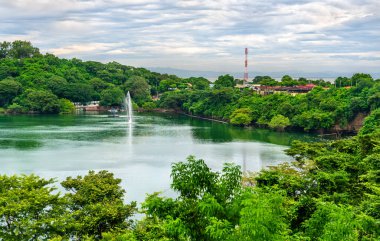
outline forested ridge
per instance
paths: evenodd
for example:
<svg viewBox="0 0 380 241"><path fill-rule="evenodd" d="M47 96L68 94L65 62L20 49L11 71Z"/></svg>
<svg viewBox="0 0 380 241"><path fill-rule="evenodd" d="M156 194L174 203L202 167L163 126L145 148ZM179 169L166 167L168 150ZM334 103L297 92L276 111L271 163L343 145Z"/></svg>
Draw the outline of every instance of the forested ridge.
<svg viewBox="0 0 380 241"><path fill-rule="evenodd" d="M109 171L90 172L85 176L69 177L60 184L65 192L57 192L58 185L54 179L47 180L34 175L0 175L0 240L131 240L275 240L312 240L329 241L380 240L380 111L376 110L366 118L365 124L357 136L341 140L312 143L294 142L291 148L285 152L294 158L294 162L268 168L257 173L242 173L239 166L229 163L219 172L211 170L204 161L191 156L184 162L173 163L171 174L172 183L171 188L177 193L177 197L166 197L158 193L148 194L143 204L125 203L124 198L128 190L123 190L120 185L122 180L114 177ZM137 212L142 215L138 220L132 216Z"/></svg>
<svg viewBox="0 0 380 241"><path fill-rule="evenodd" d="M100 101L101 106L116 107L122 104L126 92L130 90L134 103L139 107L149 111L157 108L172 109L194 115L223 120L241 126L253 125L282 130L289 128L308 131L318 130L347 129L348 124L354 120L359 114L365 116L380 106L380 81L374 79L368 74L354 74L351 78L341 77L337 78L334 84L319 80L308 80L304 78L293 79L285 74L280 83L268 76L256 76L251 83L269 86L294 86L312 83L318 86L306 94L301 94L294 96L287 94L274 94L262 96L252 90L233 88L240 80L236 80L230 75L222 75L211 85L207 79L200 77L182 78L172 75L155 73L142 68L127 66L114 62L105 64L93 61L82 61L78 59L61 59L51 54L41 54L38 49L32 46L30 42L16 41L12 43L6 42L0 43L0 112L17 113L72 113L74 109L73 102L86 103L90 101Z"/></svg>

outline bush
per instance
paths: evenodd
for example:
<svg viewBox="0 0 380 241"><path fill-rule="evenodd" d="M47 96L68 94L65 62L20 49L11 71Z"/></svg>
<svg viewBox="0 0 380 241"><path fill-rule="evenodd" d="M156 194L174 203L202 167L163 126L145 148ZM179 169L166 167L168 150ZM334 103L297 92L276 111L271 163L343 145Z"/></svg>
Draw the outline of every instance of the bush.
<svg viewBox="0 0 380 241"><path fill-rule="evenodd" d="M155 102L145 102L142 106L143 109L147 111L150 111L156 108L157 106Z"/></svg>
<svg viewBox="0 0 380 241"><path fill-rule="evenodd" d="M275 129L282 131L288 126L290 125L290 119L282 115L275 115L268 124L270 128Z"/></svg>
<svg viewBox="0 0 380 241"><path fill-rule="evenodd" d="M66 99L59 99L59 104L60 114L67 114L74 113L75 111L75 105L70 101Z"/></svg>
<svg viewBox="0 0 380 241"><path fill-rule="evenodd" d="M22 106L16 103L11 104L13 105L8 106L7 112L10 113L21 113L25 112L25 108Z"/></svg>
<svg viewBox="0 0 380 241"><path fill-rule="evenodd" d="M252 116L251 111L249 108L241 108L236 110L231 114L230 119L230 123L234 125L248 125L250 124L252 120Z"/></svg>

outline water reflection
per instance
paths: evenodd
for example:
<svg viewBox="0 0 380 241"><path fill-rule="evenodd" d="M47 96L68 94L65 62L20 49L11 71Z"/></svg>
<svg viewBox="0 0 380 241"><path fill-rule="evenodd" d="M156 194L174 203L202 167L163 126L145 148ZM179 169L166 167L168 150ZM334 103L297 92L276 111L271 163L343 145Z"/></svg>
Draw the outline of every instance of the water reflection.
<svg viewBox="0 0 380 241"><path fill-rule="evenodd" d="M4 149L9 148L13 148L19 150L28 150L41 147L44 145L40 142L35 140L16 140L4 139L0 139L0 148Z"/></svg>
<svg viewBox="0 0 380 241"><path fill-rule="evenodd" d="M274 165L291 159L282 152L294 139L311 140L316 137L294 133L279 133L266 130L237 128L225 124L201 120L179 115L151 114L138 114L131 125L127 124L125 118L109 118L105 115L49 116L0 116L0 171L7 174L20 173L35 173L44 177L56 177L61 180L68 176L83 175L89 170L107 169L123 180L123 184L129 195L129 200L143 201L145 194L170 189L170 172L172 163L185 160L190 154L205 160L210 167L216 170L220 170L225 162L233 162L242 166L243 171L257 171L269 165Z"/></svg>

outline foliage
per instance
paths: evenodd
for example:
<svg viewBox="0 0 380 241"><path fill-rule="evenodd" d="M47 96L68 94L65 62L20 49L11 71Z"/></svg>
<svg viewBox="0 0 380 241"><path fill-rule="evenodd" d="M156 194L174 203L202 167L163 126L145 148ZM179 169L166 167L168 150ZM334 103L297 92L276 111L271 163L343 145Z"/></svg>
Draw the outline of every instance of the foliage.
<svg viewBox="0 0 380 241"><path fill-rule="evenodd" d="M120 88L125 93L129 90L135 103L140 106L152 100L151 94L158 98L157 106L164 108L171 108L191 114L223 120L239 125L268 125L275 116L281 115L290 120L289 128L309 131L335 128L339 126L343 128L349 127L349 123L359 114L367 114L380 106L380 83L375 81L370 75L361 73L354 74L351 78L343 77L337 78L335 87L331 84L322 80L309 80L305 78L294 79L287 75L283 76L280 82L268 76L257 76L251 81L255 84L271 86L296 86L311 83L319 86L306 94L293 96L282 94L274 94L263 96L253 93L249 90L239 90L234 87L236 82L231 75L220 75L214 84L214 88L210 88L210 83L207 79L200 77L180 78L174 75L162 74L151 72L145 69L122 65L115 62L105 64L93 61L84 61L77 59L61 59L51 54L42 55L30 42L22 41L16 41L12 43L6 42L0 43L0 107L5 108L14 104L22 106L26 112L60 113L67 111L58 109L65 106L54 103L48 108L36 107L36 103L27 103L30 99L25 97L31 92L41 91L51 93L60 99L64 98L72 102L80 102L84 104L90 101L101 100L101 104L108 106L117 106L122 104ZM239 112L233 113L239 109L250 109L243 113ZM56 98L50 97L54 102ZM153 105L148 103L146 107Z"/></svg>
<svg viewBox="0 0 380 241"><path fill-rule="evenodd" d="M58 102L59 102L59 106L60 114L67 114L74 113L75 111L75 105L70 101L66 99L59 99Z"/></svg>
<svg viewBox="0 0 380 241"><path fill-rule="evenodd" d="M239 226L234 235L235 236L233 240L271 240L275 241L280 240L287 240L288 225L285 218L285 209L283 206L285 202L285 198L280 193L272 192L266 193L258 189L243 200L242 205L241 216Z"/></svg>
<svg viewBox="0 0 380 241"><path fill-rule="evenodd" d="M1 81L0 82L0 106L6 106L11 103L14 98L19 94L22 92L22 88L21 84L16 81L12 79L5 79Z"/></svg>
<svg viewBox="0 0 380 241"><path fill-rule="evenodd" d="M231 164L226 164L221 174L211 171L209 167L200 159L198 160L191 156L186 163L181 162L173 164L171 174L173 181L171 187L180 194L176 200L169 198L162 198L155 194L148 197L143 205L144 211L147 215L148 219L153 222L162 222L168 225L166 232L173 238L189 238L192 240L217 240L219 230L215 230L215 226L220 222L226 224L228 228L227 232L231 232L232 227L230 223L236 223L239 212L238 204L241 188L241 173L239 167Z"/></svg>
<svg viewBox="0 0 380 241"><path fill-rule="evenodd" d="M30 42L22 41L16 41L12 43L8 42L0 42L0 107L7 107L12 104L16 103L25 107L26 111L30 111L27 107L25 96L27 91L50 91L59 98L65 98L72 102L80 102L84 104L90 101L100 100L103 91L117 87L121 89L125 92L129 90L135 102L141 105L146 101L151 101L150 94L157 94L157 87L162 80L169 79L175 81L176 87L193 85L194 89L204 89L208 87L208 80L201 78L190 78L186 81L173 75L154 73L142 68L136 68L119 64L115 62L105 64L93 61L82 61L78 59L61 59L51 54L40 54L38 49L32 46ZM107 103L115 106L117 102L113 101ZM63 111L58 110L53 112L43 112L46 113L58 113ZM151 93L150 86L155 88ZM33 112L41 112L34 108ZM23 97L24 103L19 102ZM122 103L118 101L118 105Z"/></svg>
<svg viewBox="0 0 380 241"><path fill-rule="evenodd" d="M230 123L236 125L248 125L251 123L252 119L251 114L251 110L248 108L239 108L241 109L237 109L231 114L230 119Z"/></svg>
<svg viewBox="0 0 380 241"><path fill-rule="evenodd" d="M28 58L40 55L39 50L39 49L32 46L30 42L26 41L17 40L11 43L9 42L4 42L0 44L0 59L3 58L13 58L17 59Z"/></svg>
<svg viewBox="0 0 380 241"><path fill-rule="evenodd" d="M17 113L24 113L26 111L24 107L16 103L11 104L9 107L8 105L7 112L10 113L14 114Z"/></svg>
<svg viewBox="0 0 380 241"><path fill-rule="evenodd" d="M58 97L49 91L43 90L35 90L32 89L25 91L16 102L30 111L34 111L42 113L59 113L59 110L60 104L58 100Z"/></svg>
<svg viewBox="0 0 380 241"><path fill-rule="evenodd" d="M275 129L282 131L288 126L290 125L290 123L289 118L286 117L282 115L275 115L268 124L269 127Z"/></svg>
<svg viewBox="0 0 380 241"><path fill-rule="evenodd" d="M149 101L151 99L150 94L150 87L148 83L145 78L138 76L132 76L126 81L125 86L125 92L130 91L131 98L139 105L142 105L145 101Z"/></svg>
<svg viewBox="0 0 380 241"><path fill-rule="evenodd" d="M65 218L71 234L75 237L81 238L87 235L97 238L101 238L103 232L107 232L117 228L126 228L131 224L127 220L135 211L135 202L129 205L124 204L123 197L125 192L119 185L121 180L113 177L113 174L106 171L101 171L97 173L93 171L89 171L88 175L83 177L79 176L75 178L69 177L60 184L70 193L65 194L68 203L67 207L69 211Z"/></svg>
<svg viewBox="0 0 380 241"><path fill-rule="evenodd" d="M36 240L39 238L47 239L59 231L60 225L58 218L62 210L60 207L61 202L59 198L59 194L53 194L54 188L49 186L55 182L52 179L46 180L33 175L27 176L10 176L0 175L0 240Z"/></svg>
<svg viewBox="0 0 380 241"><path fill-rule="evenodd" d="M125 96L123 92L120 88L116 87L113 87L113 88L103 90L100 95L100 104L103 106L120 106L124 101Z"/></svg>
<svg viewBox="0 0 380 241"><path fill-rule="evenodd" d="M235 86L235 82L233 76L226 74L228 75L223 75L218 77L218 78L214 83L214 88L219 89L225 87L233 87Z"/></svg>
<svg viewBox="0 0 380 241"><path fill-rule="evenodd" d="M380 128L380 108L370 112L372 113L368 116L366 118L364 122L363 128L361 128L359 134L363 135L373 133L375 130Z"/></svg>
<svg viewBox="0 0 380 241"><path fill-rule="evenodd" d="M155 102L145 102L142 106L143 109L147 111L150 111L156 108L157 108L157 106Z"/></svg>
<svg viewBox="0 0 380 241"><path fill-rule="evenodd" d="M233 164L226 164L220 172L212 171L203 160L190 156L186 162L179 162L172 165L172 182L171 187L177 194L176 198L162 197L158 192L148 195L140 210L146 215L131 226L130 216L136 211L135 203L125 204L123 197L125 192L120 186L121 179L113 178L113 174L106 171L95 172L91 171L84 177L69 177L61 184L68 192L64 195L54 192L53 180L44 180L32 175L28 176L0 176L0 239L9 240L180 240L324 240L378 240L380 236L380 216L378 211L380 206L380 181L379 177L380 161L380 130L376 126L373 132L341 140L312 143L294 142L286 154L295 158L294 162L286 163L260 171L255 175L246 178L245 183L254 184L247 186L242 183L242 174L239 167Z"/></svg>

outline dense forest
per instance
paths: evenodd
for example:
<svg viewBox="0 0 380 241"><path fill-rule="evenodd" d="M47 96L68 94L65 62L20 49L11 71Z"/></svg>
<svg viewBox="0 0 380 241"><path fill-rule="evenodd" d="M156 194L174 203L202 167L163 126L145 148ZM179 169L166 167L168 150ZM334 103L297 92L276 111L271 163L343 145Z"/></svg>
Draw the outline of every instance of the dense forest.
<svg viewBox="0 0 380 241"><path fill-rule="evenodd" d="M374 80L369 74L355 74L350 79L343 82L338 78L337 80L343 87L336 87L323 81L314 83L319 85L306 94L299 94L294 96L289 94L279 94L261 95L248 89L240 90L232 87L234 83L232 76L222 76L217 79L213 88L195 91L187 90L175 91L167 92L162 95L159 103L162 107L179 109L183 111L194 115L215 118L228 121L233 124L240 125L254 125L266 126L281 130L287 127L309 131L310 130L331 129L336 126L336 129L343 129L360 114L367 115L371 111L380 107L380 80ZM294 85L299 81L291 80L294 82L277 83L277 85L284 84ZM353 80L356 85L344 87L342 83L346 84L350 84ZM303 79L299 84L302 84ZM327 88L323 86L330 86Z"/></svg>
<svg viewBox="0 0 380 241"><path fill-rule="evenodd" d="M294 96L287 94L260 95L251 89L239 89L233 87L242 80L236 80L230 75L220 76L212 85L207 79L200 77L182 78L172 75L155 73L142 68L136 68L113 62L105 64L92 61L82 61L78 59L61 59L49 53L43 54L29 42L21 41L0 43L0 112L15 113L70 113L74 111L73 102L86 103L90 101L100 101L101 106L120 106L123 102L125 94L129 90L136 105L148 111L157 108L172 109L194 115L223 120L236 125L256 125L281 130L288 128L303 130L334 130L345 129L359 115L365 116L380 106L380 79L375 80L368 74L355 74L350 78L342 77L336 78L335 85L321 80L308 80L304 78L293 79L286 74L281 81L277 81L268 76L257 76L250 82L267 86L294 86L312 83L318 86L306 94L301 94Z"/></svg>
<svg viewBox="0 0 380 241"><path fill-rule="evenodd" d="M171 81L180 81L184 83L191 83L195 88L204 82L208 84L207 79L199 78L181 79L173 75L155 73L142 68L136 68L113 62L105 64L92 61L82 61L78 59L61 59L49 53L41 54L38 48L33 47L30 42L22 41L0 43L0 107L5 108L7 112L14 113L69 113L73 111L73 102L86 103L92 101L99 101L102 106L121 106L126 92L130 91L134 102L140 106L152 106L153 102L151 96L157 95L157 88L162 91L171 87ZM185 88L182 84L178 88Z"/></svg>
<svg viewBox="0 0 380 241"><path fill-rule="evenodd" d="M364 126L357 136L341 140L313 143L294 142L291 148L285 152L294 158L294 162L268 168L257 173L242 173L240 167L230 163L225 164L223 169L219 172L211 170L204 161L191 156L184 162L172 163L171 187L177 194L176 198L163 196L158 192L147 195L145 201L139 205L134 202L125 204L124 199L126 191L120 187L121 180L108 171L90 172L85 176L69 177L60 183L63 193L57 191L57 184L54 179L47 180L34 175L0 175L0 240L111 240L115 241L188 240L272 240L303 241L307 240L332 241L380 240L380 112L378 108L366 118ZM140 213L140 218L134 218L135 213Z"/></svg>

